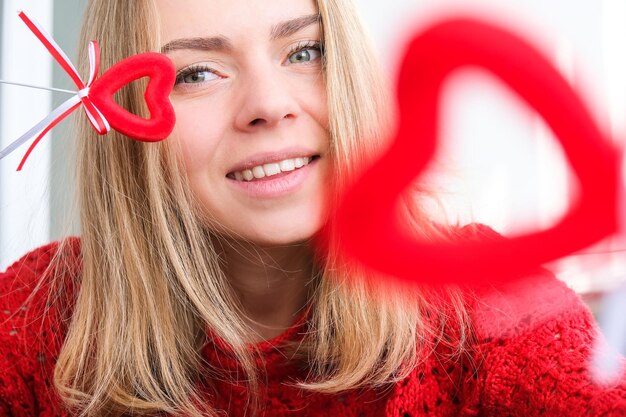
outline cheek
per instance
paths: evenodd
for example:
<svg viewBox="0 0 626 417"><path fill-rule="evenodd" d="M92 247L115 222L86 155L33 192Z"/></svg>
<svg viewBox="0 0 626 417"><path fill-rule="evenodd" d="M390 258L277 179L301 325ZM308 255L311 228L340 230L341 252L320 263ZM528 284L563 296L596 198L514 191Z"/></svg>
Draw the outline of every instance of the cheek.
<svg viewBox="0 0 626 417"><path fill-rule="evenodd" d="M185 165L187 171L191 173L200 169L207 170L215 161L218 156L220 139L223 135L225 128L225 117L212 117L212 112L205 106L198 103L186 103L182 104L174 104L177 120L175 128L170 137Z"/></svg>
<svg viewBox="0 0 626 417"><path fill-rule="evenodd" d="M305 112L311 115L318 124L328 131L330 126L329 119L329 114L327 96L325 83L319 81L314 87L314 88L303 101L303 105Z"/></svg>

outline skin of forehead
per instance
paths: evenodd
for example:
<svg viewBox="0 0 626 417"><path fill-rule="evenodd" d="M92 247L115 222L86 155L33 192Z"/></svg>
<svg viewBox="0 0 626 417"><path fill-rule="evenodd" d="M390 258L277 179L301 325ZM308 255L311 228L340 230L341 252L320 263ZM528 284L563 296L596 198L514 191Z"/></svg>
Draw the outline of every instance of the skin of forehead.
<svg viewBox="0 0 626 417"><path fill-rule="evenodd" d="M265 39L273 40L291 35L295 31L311 23L318 15L316 4L310 0L273 0L269 2L262 0L202 0L190 3L173 0L162 0L156 3L161 25L161 35L164 47L174 39L214 38L212 46L227 47L233 42L246 41ZM304 21L298 21L301 17Z"/></svg>

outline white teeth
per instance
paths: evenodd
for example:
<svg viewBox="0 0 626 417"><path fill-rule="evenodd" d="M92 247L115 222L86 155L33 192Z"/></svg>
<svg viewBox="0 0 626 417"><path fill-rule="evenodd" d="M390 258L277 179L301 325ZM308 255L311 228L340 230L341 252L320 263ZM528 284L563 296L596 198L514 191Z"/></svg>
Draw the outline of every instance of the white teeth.
<svg viewBox="0 0 626 417"><path fill-rule="evenodd" d="M284 172L291 171L293 171L295 168L295 164L294 160L285 160L280 162L280 170Z"/></svg>
<svg viewBox="0 0 626 417"><path fill-rule="evenodd" d="M272 163L268 164L262 165L266 176L270 176L275 175L281 172L281 169L278 163Z"/></svg>
<svg viewBox="0 0 626 417"><path fill-rule="evenodd" d="M251 170L244 170L242 173L243 178L247 181L253 180L254 176ZM235 173L235 177L237 174L238 173Z"/></svg>
<svg viewBox="0 0 626 417"><path fill-rule="evenodd" d="M300 158L287 159L279 162L260 165L253 168L235 172L228 176L234 175L234 179L238 181L250 181L254 179L260 179L269 176L277 175L282 172L289 172L309 164L313 159L309 157L298 157Z"/></svg>
<svg viewBox="0 0 626 417"><path fill-rule="evenodd" d="M264 170L262 166L257 166L252 169L252 172L255 178L259 179L262 178L266 176Z"/></svg>

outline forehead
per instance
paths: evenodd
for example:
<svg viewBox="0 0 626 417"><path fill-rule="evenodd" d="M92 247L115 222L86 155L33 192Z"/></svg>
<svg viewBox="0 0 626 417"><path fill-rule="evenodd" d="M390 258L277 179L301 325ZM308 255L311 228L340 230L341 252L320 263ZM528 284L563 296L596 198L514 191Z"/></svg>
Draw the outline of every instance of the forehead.
<svg viewBox="0 0 626 417"><path fill-rule="evenodd" d="M269 37L272 27L278 23L303 16L317 13L316 0L156 0L156 5L159 17L162 42L166 43L176 38L221 35L231 39Z"/></svg>

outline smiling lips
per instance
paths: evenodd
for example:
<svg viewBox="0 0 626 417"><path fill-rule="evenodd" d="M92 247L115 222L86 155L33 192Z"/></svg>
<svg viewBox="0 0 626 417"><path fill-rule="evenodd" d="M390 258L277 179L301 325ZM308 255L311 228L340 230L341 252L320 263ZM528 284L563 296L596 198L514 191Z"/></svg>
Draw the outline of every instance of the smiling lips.
<svg viewBox="0 0 626 417"><path fill-rule="evenodd" d="M236 181L248 182L274 176L286 172L294 171L307 165L317 157L315 156L311 157L299 157L281 160L281 161L269 163L252 167L253 168L232 172L227 175L228 178L238 180Z"/></svg>

